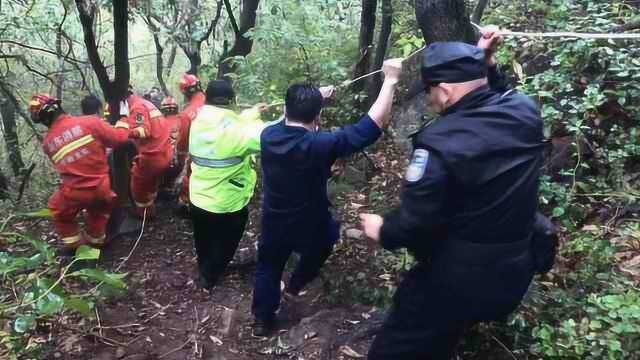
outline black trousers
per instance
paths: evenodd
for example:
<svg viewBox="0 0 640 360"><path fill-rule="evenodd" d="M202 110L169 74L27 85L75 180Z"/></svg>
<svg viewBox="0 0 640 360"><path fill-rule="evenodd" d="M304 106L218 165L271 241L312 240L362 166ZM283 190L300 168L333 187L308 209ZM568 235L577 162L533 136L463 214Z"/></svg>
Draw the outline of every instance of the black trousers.
<svg viewBox="0 0 640 360"><path fill-rule="evenodd" d="M191 216L193 225L195 246L200 276L208 283L212 286L216 283L223 274L228 264L233 258L239 243L243 235L248 217L248 209L246 206L242 209L236 212L219 214L209 212L191 204Z"/></svg>
<svg viewBox="0 0 640 360"><path fill-rule="evenodd" d="M381 330L377 335L372 344L368 354L368 360L450 360L454 354L455 349L465 329L473 323L466 321L461 321L457 315L465 310L457 306L454 301L448 301L446 291L425 280L427 276L422 271L415 269L409 272L396 291L392 308Z"/></svg>

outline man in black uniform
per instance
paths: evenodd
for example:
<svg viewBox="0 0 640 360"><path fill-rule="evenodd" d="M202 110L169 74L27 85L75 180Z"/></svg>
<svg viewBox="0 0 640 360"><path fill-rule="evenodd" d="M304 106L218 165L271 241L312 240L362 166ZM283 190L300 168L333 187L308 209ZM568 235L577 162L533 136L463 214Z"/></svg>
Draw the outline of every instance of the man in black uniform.
<svg viewBox="0 0 640 360"><path fill-rule="evenodd" d="M434 43L425 50L421 70L424 87L428 94L429 107L441 115L438 119L426 125L413 136L414 151L406 175L400 206L382 217L370 214L361 215L362 225L368 237L379 242L386 249L408 248L414 255L418 263L406 276L398 287L391 312L369 351L368 359L450 359L465 327L476 322L503 319L519 305L534 275L534 268L531 250L532 227L537 206L538 186L543 146L543 125L537 105L526 96L510 91L496 82L498 76L493 57L493 48L499 39L493 30L486 30L477 47L458 42Z"/></svg>

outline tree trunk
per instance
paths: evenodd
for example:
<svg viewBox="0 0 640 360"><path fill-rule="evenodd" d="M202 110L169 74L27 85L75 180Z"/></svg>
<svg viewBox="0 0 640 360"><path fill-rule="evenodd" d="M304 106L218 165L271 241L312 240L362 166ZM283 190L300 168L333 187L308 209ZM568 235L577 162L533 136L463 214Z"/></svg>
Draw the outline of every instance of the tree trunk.
<svg viewBox="0 0 640 360"><path fill-rule="evenodd" d="M367 73L370 67L370 61L372 50L372 46L375 30L377 4L377 0L362 0L361 24L359 38L359 59L354 68L353 73L353 78L359 77ZM356 81L351 87L352 91L359 92L365 88L365 81Z"/></svg>
<svg viewBox="0 0 640 360"><path fill-rule="evenodd" d="M56 38L56 52L58 55L58 74L56 75L55 82L56 98L62 99L63 94L65 77L64 72L64 67L65 63L62 45L63 40L62 33L58 31Z"/></svg>
<svg viewBox="0 0 640 360"><path fill-rule="evenodd" d="M119 117L119 102L126 99L130 77L130 71L128 57L128 0L113 0L114 56L115 75L113 81L111 81L98 51L94 29L94 23L97 6L94 2L85 0L76 0L78 11L84 34L84 41L87 48L87 54L111 110L110 121L115 124ZM121 149L114 149L114 165L112 169L113 187L118 196L118 205L125 206L129 200L129 165L127 151L122 147Z"/></svg>
<svg viewBox="0 0 640 360"><path fill-rule="evenodd" d="M162 91L165 96L170 96L170 93L168 89L164 80L164 65L163 56L164 50L160 42L158 34L151 28L156 51L156 73L157 79Z"/></svg>
<svg viewBox="0 0 640 360"><path fill-rule="evenodd" d="M198 71L202 61L200 54L200 48L195 51L186 53L185 55L186 55L188 59L190 64L190 69L186 72L189 74L198 75Z"/></svg>
<svg viewBox="0 0 640 360"><path fill-rule="evenodd" d="M240 56L245 57L250 54L253 44L253 40L246 36L246 32L255 26L258 7L260 0L247 0L243 1L242 6L239 27L236 21L232 10L228 0L225 0L224 3L235 34L235 41L233 47L228 51L225 50L219 61L218 72L217 78L232 81L228 74L233 73L237 70L237 66L235 62L229 60L235 57Z"/></svg>
<svg viewBox="0 0 640 360"><path fill-rule="evenodd" d="M489 3L489 0L478 0L478 2L475 8L472 16L471 21L477 24L480 24L484 12L486 8Z"/></svg>
<svg viewBox="0 0 640 360"><path fill-rule="evenodd" d="M4 200L9 198L8 185L8 181L1 168L0 169L0 200Z"/></svg>
<svg viewBox="0 0 640 360"><path fill-rule="evenodd" d="M16 111L15 104L10 99L4 98L0 103L1 107L0 111L0 115L2 118L2 124L4 137L6 148L13 173L17 177L21 175L24 169L24 163L21 155L16 123Z"/></svg>
<svg viewBox="0 0 640 360"><path fill-rule="evenodd" d="M389 39L392 29L393 9L391 0L382 0L381 8L382 10L382 20L375 55L374 61L369 71L374 71L381 68L385 59ZM382 86L382 74L377 74L373 76L368 84L368 107L371 106L379 93Z"/></svg>
<svg viewBox="0 0 640 360"><path fill-rule="evenodd" d="M0 94L1 94L0 98L3 97L13 106L14 111L16 111L33 132L33 134L39 142L42 142L42 135L38 131L35 125L32 121L30 117L23 108L18 100L16 96L11 90L11 85L3 81L5 79L0 79Z"/></svg>
<svg viewBox="0 0 640 360"><path fill-rule="evenodd" d="M177 53L177 46L174 44L171 48L170 54L167 62L166 71L166 76L167 78L171 76L172 71L175 60Z"/></svg>
<svg viewBox="0 0 640 360"><path fill-rule="evenodd" d="M426 43L428 44L439 41L463 41L469 43L474 43L476 35L473 27L469 22L467 6L464 0L415 0L416 17L423 34Z"/></svg>

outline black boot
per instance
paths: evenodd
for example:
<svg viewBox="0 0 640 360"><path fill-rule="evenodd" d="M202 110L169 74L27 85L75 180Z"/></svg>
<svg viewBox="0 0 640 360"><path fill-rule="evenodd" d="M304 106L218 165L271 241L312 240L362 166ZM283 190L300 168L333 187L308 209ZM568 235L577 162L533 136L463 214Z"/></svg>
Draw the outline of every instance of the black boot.
<svg viewBox="0 0 640 360"><path fill-rule="evenodd" d="M253 327L253 336L260 337L267 337L272 331L274 326L274 322L272 319L268 320L257 318L256 317L254 324L252 325Z"/></svg>
<svg viewBox="0 0 640 360"><path fill-rule="evenodd" d="M215 281L212 281L201 275L200 275L197 280L197 285L202 289L208 290L211 291L215 285Z"/></svg>

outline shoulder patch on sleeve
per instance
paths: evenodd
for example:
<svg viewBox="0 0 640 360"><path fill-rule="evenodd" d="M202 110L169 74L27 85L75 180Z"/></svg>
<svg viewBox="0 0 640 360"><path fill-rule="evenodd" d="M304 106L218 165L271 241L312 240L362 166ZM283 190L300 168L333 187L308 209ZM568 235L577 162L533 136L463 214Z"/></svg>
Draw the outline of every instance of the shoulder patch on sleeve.
<svg viewBox="0 0 640 360"><path fill-rule="evenodd" d="M413 153L411 161L407 169L405 177L406 181L411 182L415 182L421 179L424 175L428 165L429 155L429 151L422 149L416 149Z"/></svg>
<svg viewBox="0 0 640 360"><path fill-rule="evenodd" d="M144 117L141 113L137 113L135 117L136 123L136 125L140 126L141 125L144 123Z"/></svg>

